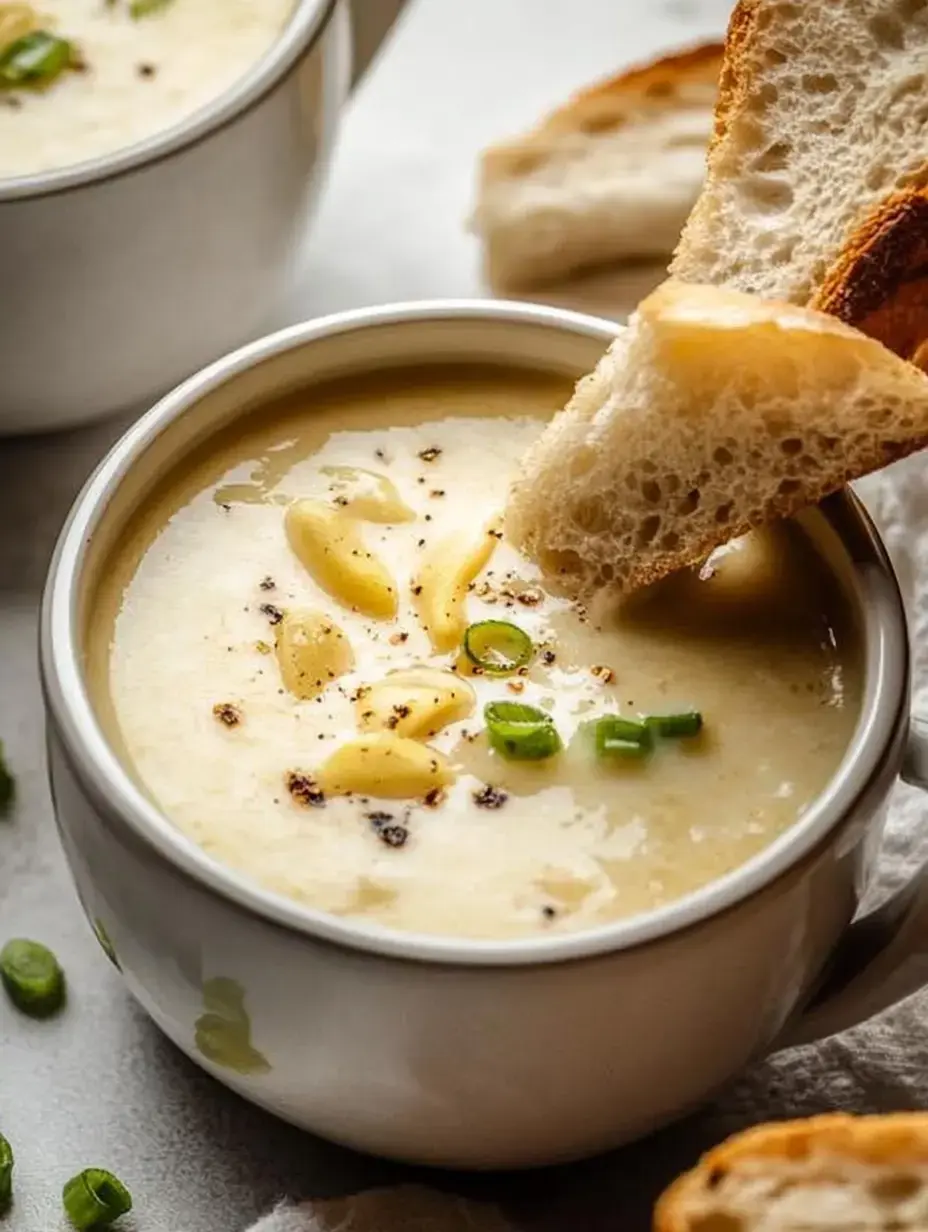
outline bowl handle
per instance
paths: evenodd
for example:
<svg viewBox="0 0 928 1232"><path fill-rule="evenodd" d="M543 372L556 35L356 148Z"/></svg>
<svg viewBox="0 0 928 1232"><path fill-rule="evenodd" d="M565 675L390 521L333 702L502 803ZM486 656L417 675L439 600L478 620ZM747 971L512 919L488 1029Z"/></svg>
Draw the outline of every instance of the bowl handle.
<svg viewBox="0 0 928 1232"><path fill-rule="evenodd" d="M403 8L407 0L350 0L350 8L352 31L352 89L356 85L366 71Z"/></svg>
<svg viewBox="0 0 928 1232"><path fill-rule="evenodd" d="M866 1020L928 984L928 863L913 871L910 880L872 912L854 921L841 939L821 985L802 1014L791 1022L774 1045L776 1049L815 1041ZM901 773L905 782L928 791L928 720L912 717Z"/></svg>

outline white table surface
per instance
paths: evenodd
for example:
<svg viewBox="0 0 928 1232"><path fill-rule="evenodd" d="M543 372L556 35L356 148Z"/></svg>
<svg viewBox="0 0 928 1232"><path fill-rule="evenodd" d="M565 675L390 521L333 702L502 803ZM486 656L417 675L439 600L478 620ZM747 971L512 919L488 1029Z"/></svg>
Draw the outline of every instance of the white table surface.
<svg viewBox="0 0 928 1232"><path fill-rule="evenodd" d="M57 1232L61 1181L80 1168L94 1163L113 1169L130 1184L138 1209L126 1232L239 1232L278 1198L337 1192L399 1173L314 1140L249 1107L197 1070L169 1045L128 998L117 976L102 958L80 913L57 844L45 776L41 709L35 661L36 613L40 587L55 534L77 488L118 429L111 424L63 437L0 442L0 733L18 780L21 801L16 816L0 830L0 934L42 937L58 952L70 976L72 995L66 1014L50 1023L30 1023L0 1005L0 1128L17 1146L17 1200L4 1231ZM476 153L486 143L519 130L573 90L657 50L721 33L727 14L727 0L415 0L347 112L329 183L305 249L297 293L279 310L280 323L348 307L420 297L482 295L477 244L465 233ZM670 1132L651 1144L577 1168L508 1181L444 1178L444 1183L521 1197L562 1229L642 1229L649 1196L716 1131L700 1121ZM609 278L593 280L561 298L615 313L622 307ZM654 270L633 273L634 286L654 282Z"/></svg>

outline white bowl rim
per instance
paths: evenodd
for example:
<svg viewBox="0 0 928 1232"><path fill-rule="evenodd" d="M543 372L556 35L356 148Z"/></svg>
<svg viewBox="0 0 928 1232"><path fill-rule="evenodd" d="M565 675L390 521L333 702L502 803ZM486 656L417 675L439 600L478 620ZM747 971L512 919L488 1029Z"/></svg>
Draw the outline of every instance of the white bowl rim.
<svg viewBox="0 0 928 1232"><path fill-rule="evenodd" d="M862 506L846 491L838 499L849 500L873 551L867 568L855 570L866 618L866 673L868 697L845 755L831 782L802 817L756 856L726 875L663 907L589 930L538 937L490 941L391 930L345 920L278 895L213 859L162 815L134 783L103 735L83 680L78 607L81 573L88 545L112 493L155 438L201 398L265 360L332 334L382 325L481 318L571 331L608 344L619 327L612 321L562 309L512 301L438 300L392 304L338 313L297 324L250 343L209 365L167 394L117 441L87 482L73 506L58 540L43 597L40 630L40 668L49 719L83 785L106 811L174 867L216 895L275 925L342 947L398 959L455 966L522 966L583 959L652 942L713 917L763 889L812 853L853 810L870 783L885 768L887 751L907 721L909 650L905 615L895 575L877 532Z"/></svg>
<svg viewBox="0 0 928 1232"><path fill-rule="evenodd" d="M178 154L232 123L263 100L313 46L335 10L338 0L298 0L287 24L272 46L244 75L214 99L167 128L158 130L149 137L98 157L56 169L32 174L0 178L0 205L9 201L40 198L106 182Z"/></svg>

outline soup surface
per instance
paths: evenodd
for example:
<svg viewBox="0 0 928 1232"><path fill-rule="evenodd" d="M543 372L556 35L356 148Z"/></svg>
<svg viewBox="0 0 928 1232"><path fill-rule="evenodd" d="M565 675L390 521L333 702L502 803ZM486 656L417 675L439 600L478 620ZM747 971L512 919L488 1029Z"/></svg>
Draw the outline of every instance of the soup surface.
<svg viewBox="0 0 928 1232"><path fill-rule="evenodd" d="M95 0L37 0L30 5L0 0L0 177L30 174L69 166L127 147L175 124L228 89L270 49L295 9L295 0ZM46 82L15 87L3 82L3 55L24 25L20 20L23 9L34 12L32 25L71 44L80 69L67 68Z"/></svg>
<svg viewBox="0 0 928 1232"><path fill-rule="evenodd" d="M697 570L672 578L620 608L604 601L586 611L547 589L535 567L499 536L495 521L520 457L570 391L561 377L492 369L435 367L323 386L211 448L142 510L105 582L91 620L91 662L117 738L140 781L170 819L209 853L275 891L334 914L398 929L481 938L502 938L588 928L653 908L719 877L761 850L793 822L835 772L856 722L861 684L846 613L820 560L800 529L786 523L736 542ZM552 719L561 751L527 761L490 746L484 707L500 701L532 706ZM694 712L704 719L700 734L656 739L646 755L620 756L596 747L597 719ZM462 629L487 620L508 622L502 642L478 643L480 670L460 652ZM378 586L379 600L397 614L364 615ZM352 561L363 572L352 591Z"/></svg>

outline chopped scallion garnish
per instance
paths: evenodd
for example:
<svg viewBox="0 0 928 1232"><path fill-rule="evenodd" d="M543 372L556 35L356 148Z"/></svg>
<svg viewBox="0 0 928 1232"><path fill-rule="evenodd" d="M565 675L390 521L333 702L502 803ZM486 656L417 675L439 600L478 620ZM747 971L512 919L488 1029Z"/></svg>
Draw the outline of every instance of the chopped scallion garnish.
<svg viewBox="0 0 928 1232"><path fill-rule="evenodd" d="M174 1L172 0L130 0L129 8L130 16L136 20L146 17L166 7Z"/></svg>
<svg viewBox="0 0 928 1232"><path fill-rule="evenodd" d="M88 1229L107 1227L133 1207L130 1193L118 1178L106 1170L94 1168L84 1170L65 1184L62 1197L65 1211L73 1226L81 1232Z"/></svg>
<svg viewBox="0 0 928 1232"><path fill-rule="evenodd" d="M465 632L463 642L464 650L468 659L487 673L500 675L510 673L527 664L532 657L533 645L528 634L511 622L498 620L486 620L470 625Z"/></svg>
<svg viewBox="0 0 928 1232"><path fill-rule="evenodd" d="M613 738L607 738L597 742L597 752L601 757L618 758L641 761L648 757L652 751L651 746L632 741Z"/></svg>
<svg viewBox="0 0 928 1232"><path fill-rule="evenodd" d="M47 1017L60 1009L65 999L65 980L64 973L53 953L40 943L24 939L15 939L8 942L0 952L0 978L11 1000L23 1012L33 1017Z"/></svg>
<svg viewBox="0 0 928 1232"><path fill-rule="evenodd" d="M38 30L22 36L0 52L0 88L9 88L46 85L68 68L74 60L74 48L70 42L44 30Z"/></svg>
<svg viewBox="0 0 928 1232"><path fill-rule="evenodd" d="M0 740L0 817L6 816L11 809L15 799L15 781L8 769L5 762L3 744Z"/></svg>
<svg viewBox="0 0 928 1232"><path fill-rule="evenodd" d="M646 722L655 732L658 736L668 738L690 737L698 735L702 729L703 721L701 713L697 711L691 711L672 714L647 716Z"/></svg>
<svg viewBox="0 0 928 1232"><path fill-rule="evenodd" d="M500 701L488 703L484 710L489 742L493 749L509 760L545 760L561 750L561 741L551 716L544 711L532 706L520 703Z"/></svg>
<svg viewBox="0 0 928 1232"><path fill-rule="evenodd" d="M0 1135L0 1214L6 1211L12 1199L12 1178L14 1163L12 1148L6 1138Z"/></svg>
<svg viewBox="0 0 928 1232"><path fill-rule="evenodd" d="M619 757L633 759L643 759L649 755L653 747L653 733L645 721L628 719L617 716L606 716L596 721L595 734L597 754L602 757Z"/></svg>
<svg viewBox="0 0 928 1232"><path fill-rule="evenodd" d="M656 739L693 737L699 734L703 725L702 715L698 710L665 715L651 715L638 719L609 715L595 721L596 752L600 757L611 756L629 758L643 758L652 752Z"/></svg>

